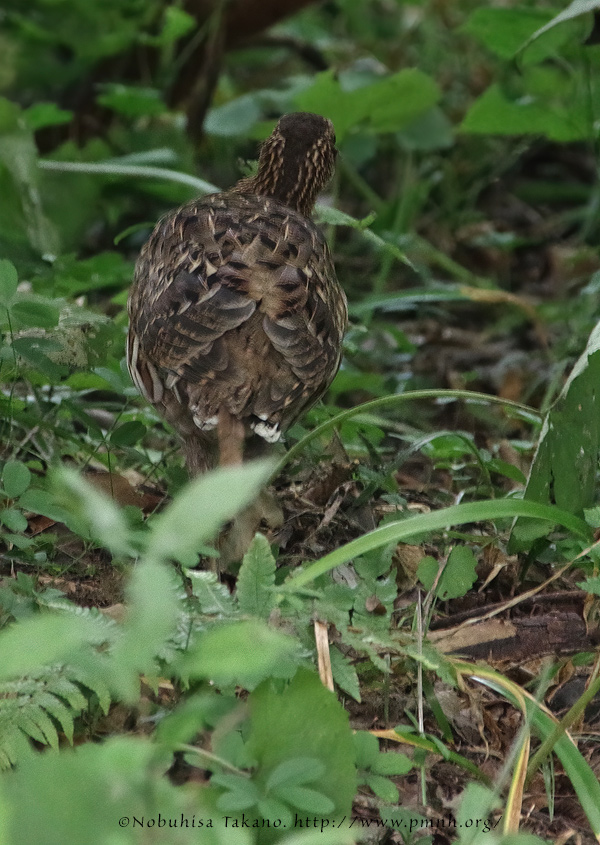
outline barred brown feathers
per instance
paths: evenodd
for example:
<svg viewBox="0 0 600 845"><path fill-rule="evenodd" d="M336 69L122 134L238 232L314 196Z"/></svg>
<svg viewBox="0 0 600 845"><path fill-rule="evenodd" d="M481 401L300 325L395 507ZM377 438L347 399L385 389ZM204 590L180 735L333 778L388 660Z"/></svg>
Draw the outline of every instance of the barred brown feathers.
<svg viewBox="0 0 600 845"><path fill-rule="evenodd" d="M271 443L324 393L338 369L347 317L346 298L338 283L328 247L318 227L309 219L318 193L332 175L335 159L335 136L331 122L316 115L299 113L284 116L261 148L257 176L240 180L230 191L196 199L161 219L140 254L129 299L128 367L138 390L173 426L182 438L188 468L193 475L215 464L239 463L245 439L254 434Z"/></svg>

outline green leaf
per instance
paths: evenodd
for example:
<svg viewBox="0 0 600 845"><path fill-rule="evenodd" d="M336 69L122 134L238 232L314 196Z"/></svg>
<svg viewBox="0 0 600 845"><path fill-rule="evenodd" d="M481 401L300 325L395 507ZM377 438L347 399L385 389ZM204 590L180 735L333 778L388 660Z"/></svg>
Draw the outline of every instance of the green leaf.
<svg viewBox="0 0 600 845"><path fill-rule="evenodd" d="M246 94L222 105L209 110L204 123L204 130L210 135L226 137L231 137L248 134L249 130L257 123L261 116L260 102L255 94Z"/></svg>
<svg viewBox="0 0 600 845"><path fill-rule="evenodd" d="M576 363L556 402L547 415L540 436L536 453L533 460L525 493L525 500L543 503L554 502L566 511L579 514L596 502L596 467L600 450L600 395L598 389L600 382L600 322L591 333L585 350ZM522 550L529 547L526 534L528 522L519 520L514 527L509 547L514 550Z"/></svg>
<svg viewBox="0 0 600 845"><path fill-rule="evenodd" d="M64 369L52 361L48 356L45 350L52 351L60 350L60 345L55 341L48 338L40 337L16 337L12 343L12 349L33 367L53 382L59 382L64 373Z"/></svg>
<svg viewBox="0 0 600 845"><path fill-rule="evenodd" d="M465 595L477 578L476 571L477 561L472 551L465 546L457 546L452 549L437 585L436 594L440 600L444 600L461 597ZM417 570L417 575L427 590L431 590L439 570L438 563L433 558L426 557L420 563Z"/></svg>
<svg viewBox="0 0 600 845"><path fill-rule="evenodd" d="M411 68L403 70L364 89L359 89L355 92L357 96L366 96L369 104L369 127L376 132L395 132L411 123L420 115L437 103L441 95L438 85L431 77L419 70Z"/></svg>
<svg viewBox="0 0 600 845"><path fill-rule="evenodd" d="M215 774L211 779L211 784L224 787L227 791L220 796L217 800L217 805L221 810L231 812L237 812L247 810L257 804L260 798L260 793L256 785L251 781L246 778L229 774Z"/></svg>
<svg viewBox="0 0 600 845"><path fill-rule="evenodd" d="M19 504L23 509L30 511L35 514L40 514L59 522L64 522L69 516L68 512L65 508L60 506L56 500L56 496L48 491L37 488L33 488L29 487L20 497Z"/></svg>
<svg viewBox="0 0 600 845"><path fill-rule="evenodd" d="M16 498L26 491L31 482L31 474L28 468L20 461L7 461L2 472L2 485L6 494L10 498Z"/></svg>
<svg viewBox="0 0 600 845"><path fill-rule="evenodd" d="M330 652L333 678L338 687L349 695L356 701L360 703L361 701L359 680L356 670L348 658L334 645Z"/></svg>
<svg viewBox="0 0 600 845"><path fill-rule="evenodd" d="M529 501L514 499L506 499L476 502L456 505L434 512L406 518L401 521L389 523L354 540L339 548L302 570L295 572L281 588L283 592L298 590L313 580L334 568L374 549L382 547L392 542L401 542L432 531L447 530L450 526L483 520L516 516L531 516L538 520L547 520L553 525L558 523L573 531L579 536L589 538L591 532L584 522L566 511Z"/></svg>
<svg viewBox="0 0 600 845"><path fill-rule="evenodd" d="M326 71L317 75L311 87L302 91L294 100L299 109L323 114L333 121L338 142L342 142L348 131L362 123L374 132L378 133L398 131L409 124L421 114L436 104L440 96L439 88L431 77L417 69L406 69L369 85L349 91L344 90L332 71Z"/></svg>
<svg viewBox="0 0 600 845"><path fill-rule="evenodd" d="M63 507L68 514L68 525L84 537L91 536L116 555L132 555L132 539L128 524L122 511L109 497L85 480L83 476L72 470L62 467L54 473L53 478L58 497L58 504Z"/></svg>
<svg viewBox="0 0 600 845"><path fill-rule="evenodd" d="M156 669L154 661L168 639L175 631L179 612L177 600L178 580L175 572L164 564L154 561L146 561L136 564L126 590L128 614L121 629L122 635L113 648L112 661L115 667L114 679L124 699L134 702L139 696L139 673L152 674Z"/></svg>
<svg viewBox="0 0 600 845"><path fill-rule="evenodd" d="M39 188L39 175L37 163L37 151L31 131L19 128L11 132L0 136L0 172L4 166L8 172L12 183L18 194L20 222L25 230L31 247L41 256L55 257L59 250L59 241L57 231L46 215L43 208Z"/></svg>
<svg viewBox="0 0 600 845"><path fill-rule="evenodd" d="M248 620L214 626L201 635L181 662L182 671L192 677L209 678L219 685L241 685L251 690L266 677L289 677L294 671L299 661L299 645L294 639L280 632L273 630L258 620Z"/></svg>
<svg viewBox="0 0 600 845"><path fill-rule="evenodd" d="M262 534L256 534L247 552L244 556L237 580L236 594L239 608L241 613L258 617L267 620L275 604L274 590L276 563L271 551L268 541Z"/></svg>
<svg viewBox="0 0 600 845"><path fill-rule="evenodd" d="M100 94L96 99L99 104L129 118L135 118L160 115L166 112L167 108L162 97L162 93L158 89L130 86L116 83L104 85L106 93Z"/></svg>
<svg viewBox="0 0 600 845"><path fill-rule="evenodd" d="M207 541L213 538L220 527L252 500L260 488L266 481L272 468L272 462L256 461L240 467L220 469L194 480L183 489L169 507L153 520L148 552L155 558L163 560L174 559L180 561L185 565L194 565L198 548Z"/></svg>
<svg viewBox="0 0 600 845"><path fill-rule="evenodd" d="M316 674L301 668L290 683L280 692L276 692L272 684L267 681L251 693L248 701L251 715L248 742L248 753L258 761L257 774L267 778L286 760L309 757L319 760L324 767L323 773L311 781L311 787L332 801L335 808L327 815L342 816L349 813L356 790L355 754L348 716L333 694L324 688ZM293 727L306 725L309 718L310 730L300 730Z"/></svg>
<svg viewBox="0 0 600 845"><path fill-rule="evenodd" d="M176 41L192 30L196 25L196 19L182 9L176 6L167 6L164 13L164 24L158 40L162 44L170 44Z"/></svg>
<svg viewBox="0 0 600 845"><path fill-rule="evenodd" d="M5 308L9 306L17 290L18 282L17 270L11 262L3 258L0 262L0 306Z"/></svg>
<svg viewBox="0 0 600 845"><path fill-rule="evenodd" d="M42 830L44 845L63 845L70 843L129 845L154 840L176 845L186 845L194 839L205 845L250 845L254 841L245 830L228 830L216 821L220 816L211 789L193 796L156 773L168 769L169 761L151 741L137 737L108 738L104 743L90 743L55 754L38 754L20 764L17 771L4 774L0 779L0 799L10 810L3 818L2 825L9 845L29 845L39 841ZM189 836L190 830L169 830L167 818L181 820L182 816L195 825L194 837ZM133 830L134 818L143 819L144 830ZM166 830L160 830L161 817ZM156 826L154 833L147 828ZM216 820L208 826L208 819Z"/></svg>
<svg viewBox="0 0 600 845"><path fill-rule="evenodd" d="M600 9L600 2L597 0L572 0L571 4L565 9L554 17L547 23L535 31L531 36L525 47L530 43L540 38L540 37L560 24L567 22Z"/></svg>
<svg viewBox="0 0 600 845"><path fill-rule="evenodd" d="M355 750L357 766L361 769L370 769L377 761L379 754L379 743L378 739L367 731L356 731L353 738L353 742Z"/></svg>
<svg viewBox="0 0 600 845"><path fill-rule="evenodd" d="M278 788L274 791L277 798L292 806L294 808L305 812L324 815L334 812L335 806L331 799L316 790L305 787L291 786Z"/></svg>
<svg viewBox="0 0 600 845"><path fill-rule="evenodd" d="M284 785L295 785L307 783L319 779L325 773L325 767L319 759L307 757L295 757L284 761L273 770L266 782L266 790L272 790Z"/></svg>
<svg viewBox="0 0 600 845"><path fill-rule="evenodd" d="M84 648L86 644L99 644L106 640L106 628L103 619L97 620L90 616L71 616L47 613L14 624L0 634L0 652L3 656L0 665L0 680L6 680L25 675L47 664L66 661Z"/></svg>
<svg viewBox="0 0 600 845"><path fill-rule="evenodd" d="M11 315L21 324L25 326L49 329L56 327L60 317L60 311L58 307L53 304L29 299L23 299L14 303L11 308Z"/></svg>
<svg viewBox="0 0 600 845"><path fill-rule="evenodd" d="M69 123L73 117L73 112L59 108L55 103L49 102L38 102L27 109L22 113L29 129L34 132L45 127L59 125Z"/></svg>
<svg viewBox="0 0 600 845"><path fill-rule="evenodd" d="M587 107L583 102L573 101L566 104L550 104L545 100L526 95L514 100L509 100L498 84L492 84L471 106L460 127L460 131L484 134L509 135L541 135L555 141L566 142L590 138L591 129Z"/></svg>
<svg viewBox="0 0 600 845"><path fill-rule="evenodd" d="M138 421L128 421L114 429L110 436L110 440L111 444L121 447L128 446L132 446L139 442L145 435L147 431L146 425Z"/></svg>
<svg viewBox="0 0 600 845"><path fill-rule="evenodd" d="M28 526L27 520L20 509L14 508L5 508L0 510L0 523L4 524L10 531L17 532L22 532L26 530Z"/></svg>
<svg viewBox="0 0 600 845"><path fill-rule="evenodd" d="M398 802L399 795L398 788L388 778L374 774L368 774L365 779L366 784L370 787L376 796L385 802L394 804Z"/></svg>
<svg viewBox="0 0 600 845"><path fill-rule="evenodd" d="M19 128L19 124L21 113L20 107L15 103L9 100L4 97L0 97L0 132L5 133L10 132Z"/></svg>
<svg viewBox="0 0 600 845"><path fill-rule="evenodd" d="M596 595L600 595L600 576L589 576L585 581L577 582L577 586L585 590L589 593Z"/></svg>
<svg viewBox="0 0 600 845"><path fill-rule="evenodd" d="M233 600L230 592L226 586L220 582L217 575L213 572L191 569L186 569L186 576L191 582L193 594L197 601L202 613L208 614L220 618L232 617L235 613Z"/></svg>
<svg viewBox="0 0 600 845"><path fill-rule="evenodd" d="M460 30L474 37L492 52L501 58L507 60L514 58L545 24L552 20L552 13L551 9L518 7L508 8L498 8L486 6L479 6L473 12ZM561 32L558 39L546 40L544 44L529 49L524 57L524 63L540 62L557 51L565 37Z"/></svg>
<svg viewBox="0 0 600 845"><path fill-rule="evenodd" d="M371 769L376 774L388 776L403 776L410 772L416 763L406 755L399 752L390 751L385 753L379 753L374 763L372 764Z"/></svg>

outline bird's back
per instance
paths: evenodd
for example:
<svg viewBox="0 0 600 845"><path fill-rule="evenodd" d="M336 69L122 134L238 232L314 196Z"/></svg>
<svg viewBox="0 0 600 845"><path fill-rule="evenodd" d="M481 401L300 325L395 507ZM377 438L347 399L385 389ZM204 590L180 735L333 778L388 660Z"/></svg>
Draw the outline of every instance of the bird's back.
<svg viewBox="0 0 600 845"><path fill-rule="evenodd" d="M337 371L347 315L345 296L339 286L326 243L318 228L304 215L271 198L228 191L194 201L161 219L139 257L129 303L130 325L128 360L131 374L140 391L170 420L184 437L186 425L204 431L214 428L221 408L268 441L277 441L282 431L321 396Z"/></svg>

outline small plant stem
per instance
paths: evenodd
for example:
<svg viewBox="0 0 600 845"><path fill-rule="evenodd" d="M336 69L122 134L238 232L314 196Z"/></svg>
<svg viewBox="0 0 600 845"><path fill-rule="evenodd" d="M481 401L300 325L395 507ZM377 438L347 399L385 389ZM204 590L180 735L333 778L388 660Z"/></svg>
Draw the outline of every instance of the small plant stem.
<svg viewBox="0 0 600 845"><path fill-rule="evenodd" d="M226 760L204 749L187 744L179 744L175 750L196 755L201 760L217 766L233 774L246 778L251 778L249 773L234 766Z"/></svg>
<svg viewBox="0 0 600 845"><path fill-rule="evenodd" d="M340 156L340 168L349 181L372 207L375 212L380 212L384 209L385 204L381 197L375 192L346 158Z"/></svg>
<svg viewBox="0 0 600 845"><path fill-rule="evenodd" d="M408 153L402 170L402 174L398 179L396 187L396 208L391 232L394 240L401 233L406 231L410 191L413 180L413 162L412 155ZM379 272L373 286L373 293L378 296L385 292L389 275L394 262L394 256L387 250L383 255Z"/></svg>
<svg viewBox="0 0 600 845"><path fill-rule="evenodd" d="M185 173L170 169L157 167L121 164L110 162L64 162L52 160L40 160L37 165L42 169L50 171L96 174L112 176L128 176L142 178L162 179L183 184L202 194L219 192L219 188L206 181Z"/></svg>
<svg viewBox="0 0 600 845"><path fill-rule="evenodd" d="M448 256L436 247L429 241L418 235L413 235L415 247L423 257L429 260L443 270L456 279L471 286L481 288L495 288L496 286L492 280L474 274L470 271Z"/></svg>

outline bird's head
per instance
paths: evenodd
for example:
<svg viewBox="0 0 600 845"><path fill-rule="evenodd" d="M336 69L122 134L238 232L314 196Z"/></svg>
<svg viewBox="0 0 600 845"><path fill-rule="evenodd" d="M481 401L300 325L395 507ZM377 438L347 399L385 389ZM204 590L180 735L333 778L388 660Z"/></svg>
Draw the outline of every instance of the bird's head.
<svg viewBox="0 0 600 845"><path fill-rule="evenodd" d="M287 114L281 118L270 136L263 142L260 151L257 175L238 184L245 191L251 190L259 195L272 197L308 216L312 211L318 194L328 182L333 174L337 152L335 145L336 139L333 125L331 121L319 115L303 112Z"/></svg>

